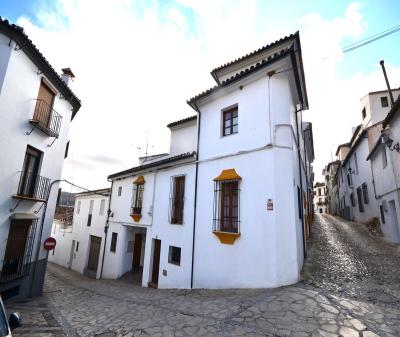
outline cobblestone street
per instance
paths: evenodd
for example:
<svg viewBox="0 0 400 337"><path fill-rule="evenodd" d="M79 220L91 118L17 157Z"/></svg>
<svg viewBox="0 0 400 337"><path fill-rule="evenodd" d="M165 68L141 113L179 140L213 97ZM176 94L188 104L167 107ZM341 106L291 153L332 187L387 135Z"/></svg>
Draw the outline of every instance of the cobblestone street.
<svg viewBox="0 0 400 337"><path fill-rule="evenodd" d="M400 248L387 242L381 237L372 235L364 226L327 215L316 215L312 230L308 257L304 270L304 280L295 285L276 289L248 290L157 290L135 286L123 280L108 280L96 281L54 265L49 265L43 297L30 302L10 305L9 310L19 309L23 317L24 325L15 331L14 336L44 336L48 337L75 336L122 336L126 337L143 336L322 336L330 337L337 336L349 337L400 336Z"/></svg>

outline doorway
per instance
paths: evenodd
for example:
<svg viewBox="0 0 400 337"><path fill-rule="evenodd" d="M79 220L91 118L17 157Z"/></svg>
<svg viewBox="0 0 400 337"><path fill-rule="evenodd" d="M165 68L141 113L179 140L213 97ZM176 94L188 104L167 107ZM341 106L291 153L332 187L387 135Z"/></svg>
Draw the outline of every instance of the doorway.
<svg viewBox="0 0 400 337"><path fill-rule="evenodd" d="M98 265L100 252L101 242L101 238L96 236L90 236L90 241L89 254L87 268L87 276L96 278L97 274Z"/></svg>
<svg viewBox="0 0 400 337"><path fill-rule="evenodd" d="M150 286L156 288L158 287L159 271L160 261L161 241L162 240L154 239L153 242L154 246L153 255L152 272L152 276Z"/></svg>
<svg viewBox="0 0 400 337"><path fill-rule="evenodd" d="M399 226L397 219L397 216L395 202L396 201L392 200L388 202L389 206L389 220L392 227L393 234L393 238L395 242L399 242L400 239Z"/></svg>
<svg viewBox="0 0 400 337"><path fill-rule="evenodd" d="M72 268L72 264L74 255L75 247L75 240L72 240L70 254L69 264L68 269L71 269Z"/></svg>
<svg viewBox="0 0 400 337"><path fill-rule="evenodd" d="M134 270L137 268L141 267L142 246L143 242L143 234L141 233L135 233L134 242L134 249L133 256L132 269Z"/></svg>

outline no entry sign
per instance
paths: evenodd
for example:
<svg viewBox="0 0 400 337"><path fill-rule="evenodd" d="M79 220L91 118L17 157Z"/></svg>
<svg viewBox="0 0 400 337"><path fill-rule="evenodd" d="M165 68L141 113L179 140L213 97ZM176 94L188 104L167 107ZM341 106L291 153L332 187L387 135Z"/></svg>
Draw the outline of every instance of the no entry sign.
<svg viewBox="0 0 400 337"><path fill-rule="evenodd" d="M55 249L56 245L56 239L52 237L50 237L45 240L43 245L45 250L50 251L54 249Z"/></svg>

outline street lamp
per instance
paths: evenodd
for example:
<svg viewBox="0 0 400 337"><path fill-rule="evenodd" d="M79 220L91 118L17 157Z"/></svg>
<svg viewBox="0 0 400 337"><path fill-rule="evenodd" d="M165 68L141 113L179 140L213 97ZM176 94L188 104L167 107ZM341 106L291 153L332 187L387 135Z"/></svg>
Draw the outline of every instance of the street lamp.
<svg viewBox="0 0 400 337"><path fill-rule="evenodd" d="M395 141L388 136L390 135L384 134L382 136L382 143L387 146L390 151L392 151L397 150L395 151L400 152L400 147L399 142L393 145L394 142Z"/></svg>

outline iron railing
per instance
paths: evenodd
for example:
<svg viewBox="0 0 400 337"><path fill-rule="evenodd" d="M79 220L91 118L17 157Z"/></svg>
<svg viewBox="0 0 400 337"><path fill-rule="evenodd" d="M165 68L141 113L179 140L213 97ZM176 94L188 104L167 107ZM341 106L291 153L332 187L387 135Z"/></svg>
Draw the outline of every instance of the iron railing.
<svg viewBox="0 0 400 337"><path fill-rule="evenodd" d="M36 100L34 114L31 123L37 125L39 129L48 135L52 137L58 137L59 135L62 120L62 116L53 109L51 105L49 105L46 101L39 99Z"/></svg>
<svg viewBox="0 0 400 337"><path fill-rule="evenodd" d="M50 179L40 176L34 172L24 171L21 172L21 174L17 194L17 196L30 198L35 199L46 200L49 193L50 183Z"/></svg>
<svg viewBox="0 0 400 337"><path fill-rule="evenodd" d="M23 251L17 252L11 256L6 256L4 260L2 270L0 276L0 283L4 283L9 282L18 278L23 277L29 275L31 261L37 224L37 220L34 220L30 226L27 234L25 246Z"/></svg>
<svg viewBox="0 0 400 337"><path fill-rule="evenodd" d="M140 215L142 210L142 207L131 207L130 215Z"/></svg>
<svg viewBox="0 0 400 337"><path fill-rule="evenodd" d="M240 182L237 180L227 180L225 181L216 181L214 184L213 219L213 231L221 232L240 233Z"/></svg>

